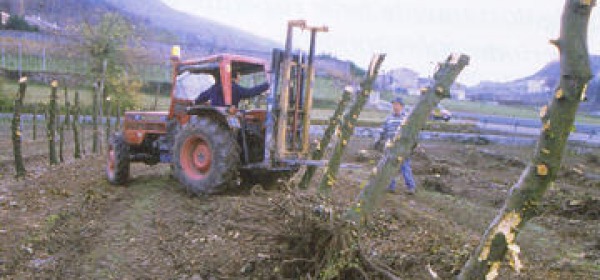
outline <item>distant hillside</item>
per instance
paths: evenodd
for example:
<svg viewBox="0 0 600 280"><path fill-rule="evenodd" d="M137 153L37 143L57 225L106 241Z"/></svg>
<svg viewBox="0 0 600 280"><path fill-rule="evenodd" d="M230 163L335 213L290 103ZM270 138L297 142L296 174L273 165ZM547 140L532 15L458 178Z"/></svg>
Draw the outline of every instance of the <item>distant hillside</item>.
<svg viewBox="0 0 600 280"><path fill-rule="evenodd" d="M175 10L158 0L28 0L23 2L23 7L15 4L15 0L0 0L0 9L8 10L12 13L17 14L22 12L26 15L39 15L43 20L55 23L65 30L70 26L78 26L86 20L95 23L105 12L115 12L120 14L132 21L138 30L147 40L189 44L209 50L234 50L238 49L252 51L258 50L268 52L277 43L212 21Z"/></svg>
<svg viewBox="0 0 600 280"><path fill-rule="evenodd" d="M559 82L560 76L560 62L557 60L547 64L534 74L508 82L482 82L475 86L468 88L467 94L470 98L478 100L496 101L503 103L526 104L533 104L538 105L546 103L553 90ZM600 104L600 55L592 55L590 58L592 70L595 76L594 80L589 84L587 93L590 101L588 104Z"/></svg>
<svg viewBox="0 0 600 280"><path fill-rule="evenodd" d="M513 81L517 82L525 80L543 80L547 81L547 84L553 86L557 84L560 77L560 63L557 59L556 61L550 62L537 72L530 76ZM593 74L598 74L600 71L600 55L591 55L590 60Z"/></svg>

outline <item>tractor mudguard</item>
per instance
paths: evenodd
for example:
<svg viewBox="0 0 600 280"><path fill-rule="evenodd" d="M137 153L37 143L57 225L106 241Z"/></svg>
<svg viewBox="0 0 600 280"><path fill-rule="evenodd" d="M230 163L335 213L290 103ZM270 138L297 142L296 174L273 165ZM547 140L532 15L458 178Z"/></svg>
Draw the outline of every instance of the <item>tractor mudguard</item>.
<svg viewBox="0 0 600 280"><path fill-rule="evenodd" d="M235 131L239 130L241 128L241 124L239 118L236 114L229 114L229 108L225 107L217 107L202 105L195 105L187 108L187 114L191 116L191 122L196 122L198 119L198 117L209 117L215 120L229 128Z"/></svg>

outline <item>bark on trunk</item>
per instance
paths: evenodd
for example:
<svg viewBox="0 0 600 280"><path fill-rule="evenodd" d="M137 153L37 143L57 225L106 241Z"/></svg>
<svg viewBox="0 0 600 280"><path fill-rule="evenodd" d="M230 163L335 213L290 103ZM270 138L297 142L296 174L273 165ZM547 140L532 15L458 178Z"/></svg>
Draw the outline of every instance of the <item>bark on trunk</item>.
<svg viewBox="0 0 600 280"><path fill-rule="evenodd" d="M351 90L345 89L342 97L337 107L332 116L329 120L329 124L325 131L323 136L320 141L319 141L315 150L312 154L312 160L321 160L325 153L325 151L329 145L333 137L334 133L340 129L342 122L342 115L351 99L352 94ZM304 189L308 188L313 176L316 171L317 167L313 166L308 166L303 176L299 185L300 188Z"/></svg>
<svg viewBox="0 0 600 280"><path fill-rule="evenodd" d="M79 117L80 113L79 100L79 92L75 92L74 102L73 115L73 119L71 123L72 127L74 144L74 158L78 159L81 158L81 149L79 130Z"/></svg>
<svg viewBox="0 0 600 280"><path fill-rule="evenodd" d="M13 152L14 156L15 163L16 177L22 177L26 175L26 170L24 165L21 146L22 144L21 117L21 112L26 91L27 83L27 77L22 77L19 82L19 91L14 103L14 114L11 127L12 131Z"/></svg>
<svg viewBox="0 0 600 280"><path fill-rule="evenodd" d="M340 136L334 148L330 159L328 165L325 170L324 175L319 186L319 193L328 196L335 182L341 162L341 157L345 149L348 142L354 131L359 115L367 101L372 89L373 84L377 77L379 69L385 58L385 54L376 54L372 58L366 78L361 84L361 89L356 97L355 101L352 105L348 112L344 113L343 124L339 132Z"/></svg>
<svg viewBox="0 0 600 280"><path fill-rule="evenodd" d="M48 107L47 130L47 134L49 149L49 160L51 165L55 165L58 164L58 160L57 156L55 143L56 139L56 125L57 103L57 99L58 81L54 80L51 84L51 92L50 101Z"/></svg>
<svg viewBox="0 0 600 280"><path fill-rule="evenodd" d="M560 52L561 72L560 82L550 106L546 106L541 110L540 115L543 124L542 131L531 161L522 174L520 179L511 189L503 207L485 232L478 247L474 251L460 273L458 279L495 279L498 275L498 270L504 260L508 258L510 264L517 272L522 266L518 256L520 250L515 241L519 232L529 220L537 215L540 202L549 185L555 181L560 168L563 154L568 138L573 126L576 113L584 92L591 77L590 63L587 45L587 30L591 11L596 1L586 0L567 0L563 10L560 39L551 42L557 46Z"/></svg>
<svg viewBox="0 0 600 280"><path fill-rule="evenodd" d="M358 195L355 202L345 214L344 218L357 224L364 218L376 209L385 191L386 187L390 184L391 180L397 173L404 160L410 156L417 144L419 134L426 122L433 108L444 98L449 97L450 88L459 74L469 64L469 57L465 55L452 55L443 63L439 64L438 69L434 75L434 81L433 85L424 90L422 95L419 101L407 119L406 124L400 127L401 131L396 133L396 137L385 144L386 146L383 157L372 171L368 182Z"/></svg>

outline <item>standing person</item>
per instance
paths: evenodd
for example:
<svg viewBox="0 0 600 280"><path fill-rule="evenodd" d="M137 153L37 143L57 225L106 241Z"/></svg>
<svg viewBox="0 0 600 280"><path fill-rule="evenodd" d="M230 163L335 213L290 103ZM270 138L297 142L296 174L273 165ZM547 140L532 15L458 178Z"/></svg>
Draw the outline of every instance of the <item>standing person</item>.
<svg viewBox="0 0 600 280"><path fill-rule="evenodd" d="M376 142L375 147L380 150L383 150L386 142L391 140L399 133L398 128L402 126L408 114L405 110L404 101L399 97L392 100L392 113L388 116L383 124L382 131L378 141ZM406 158L401 167L401 172L404 178L405 184L408 190L407 194L414 194L416 186L412 171L410 158ZM394 177L388 187L388 191L392 192L396 192L396 180Z"/></svg>

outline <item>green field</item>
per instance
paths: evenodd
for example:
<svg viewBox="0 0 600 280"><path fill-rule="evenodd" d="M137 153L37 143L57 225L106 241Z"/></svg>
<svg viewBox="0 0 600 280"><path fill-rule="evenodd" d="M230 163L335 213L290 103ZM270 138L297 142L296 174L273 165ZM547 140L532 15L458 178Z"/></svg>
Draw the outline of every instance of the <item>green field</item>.
<svg viewBox="0 0 600 280"><path fill-rule="evenodd" d="M24 102L27 104L46 103L49 101L50 91L50 87L51 86L37 83L29 83L28 85ZM68 88L71 104L73 104L74 93L77 91L80 95L80 100L82 107L88 107L92 105L92 88L81 87L77 88ZM18 88L17 83L11 82L7 82L4 86L4 90L0 94L0 96L13 98ZM140 108L151 108L154 104L154 93L148 93L142 92ZM169 98L164 93L158 97L158 110L167 110L169 103ZM59 104L64 104L64 90L61 88L58 95L58 100Z"/></svg>

